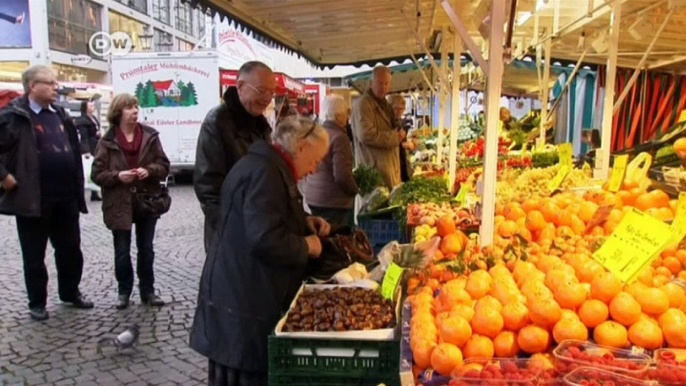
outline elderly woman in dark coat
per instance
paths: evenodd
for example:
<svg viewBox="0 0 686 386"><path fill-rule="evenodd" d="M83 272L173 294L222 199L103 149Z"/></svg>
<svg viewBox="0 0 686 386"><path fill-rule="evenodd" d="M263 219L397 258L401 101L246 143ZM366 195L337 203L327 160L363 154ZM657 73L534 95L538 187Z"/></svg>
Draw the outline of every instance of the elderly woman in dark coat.
<svg viewBox="0 0 686 386"><path fill-rule="evenodd" d="M190 336L190 347L209 358L209 385L226 386L267 385L267 339L282 315L288 308L304 279L308 260L320 256L322 248L319 237L328 235L331 226L321 218L306 215L296 184L298 180L313 172L327 151L328 136L325 130L307 118L290 117L279 123L272 135L273 146L264 141L258 141L249 148L248 152L232 169L223 183L221 194L221 219L218 233L204 266L200 283L197 308Z"/></svg>

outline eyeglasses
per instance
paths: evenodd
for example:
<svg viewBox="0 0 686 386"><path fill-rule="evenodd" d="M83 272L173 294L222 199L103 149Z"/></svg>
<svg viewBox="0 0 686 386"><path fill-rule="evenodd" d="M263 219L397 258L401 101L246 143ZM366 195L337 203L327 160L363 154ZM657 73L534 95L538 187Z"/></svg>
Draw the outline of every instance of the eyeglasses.
<svg viewBox="0 0 686 386"><path fill-rule="evenodd" d="M32 82L37 83L44 84L52 86L59 86L59 84L58 82L53 80L54 81L39 80L35 80Z"/></svg>
<svg viewBox="0 0 686 386"><path fill-rule="evenodd" d="M261 96L266 98L267 97L271 98L275 93L275 91L273 90L260 90L252 85L248 83L244 83Z"/></svg>
<svg viewBox="0 0 686 386"><path fill-rule="evenodd" d="M317 125L313 121L312 126L302 138L303 139L305 139L311 135L315 129Z"/></svg>

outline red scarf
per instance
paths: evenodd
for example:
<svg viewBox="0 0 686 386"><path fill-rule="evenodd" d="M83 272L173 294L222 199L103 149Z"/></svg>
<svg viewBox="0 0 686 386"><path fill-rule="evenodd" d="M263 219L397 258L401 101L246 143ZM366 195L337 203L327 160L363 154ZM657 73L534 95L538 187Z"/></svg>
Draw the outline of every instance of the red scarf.
<svg viewBox="0 0 686 386"><path fill-rule="evenodd" d="M139 124L136 124L134 131L134 137L131 142L127 141L126 137L121 128L116 128L115 131L116 140L119 144L125 156L128 167L132 169L135 169L139 167L138 162L140 149L142 142L142 130Z"/></svg>
<svg viewBox="0 0 686 386"><path fill-rule="evenodd" d="M294 181L298 181L295 165L292 158L282 147L277 144L272 144L272 146L281 156L287 164L293 176Z"/></svg>

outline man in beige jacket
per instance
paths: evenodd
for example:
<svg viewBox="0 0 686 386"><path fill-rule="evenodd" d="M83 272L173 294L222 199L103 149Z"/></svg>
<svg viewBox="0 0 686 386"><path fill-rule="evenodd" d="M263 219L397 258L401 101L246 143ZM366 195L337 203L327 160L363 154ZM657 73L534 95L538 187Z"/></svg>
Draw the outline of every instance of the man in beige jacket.
<svg viewBox="0 0 686 386"><path fill-rule="evenodd" d="M384 66L376 66L373 71L371 86L369 90L357 100L352 110L352 124L354 141L356 165L365 164L378 170L382 175L386 186L391 189L401 183L399 152L399 144L406 138L406 133L402 128L396 127L393 111L385 98L390 88L391 78L390 70Z"/></svg>

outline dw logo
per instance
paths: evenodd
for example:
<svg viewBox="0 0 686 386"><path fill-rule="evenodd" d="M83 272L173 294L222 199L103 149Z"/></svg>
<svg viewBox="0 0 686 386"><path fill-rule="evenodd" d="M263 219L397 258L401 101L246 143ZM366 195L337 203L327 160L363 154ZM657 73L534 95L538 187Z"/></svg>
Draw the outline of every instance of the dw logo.
<svg viewBox="0 0 686 386"><path fill-rule="evenodd" d="M131 36L124 32L115 32L111 34L104 32L97 32L90 37L89 46L91 53L103 57L108 55L119 56L123 56L129 53L133 48L133 42Z"/></svg>

